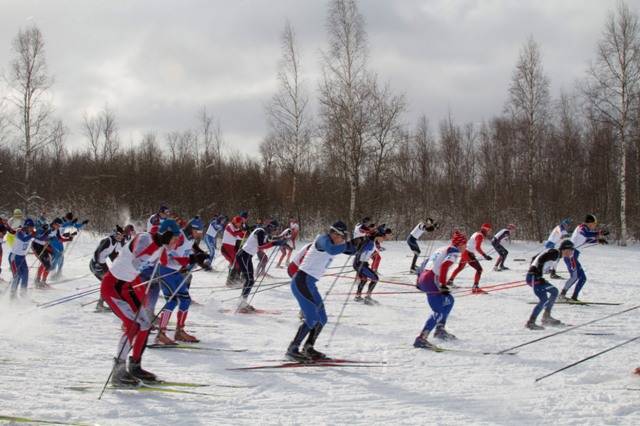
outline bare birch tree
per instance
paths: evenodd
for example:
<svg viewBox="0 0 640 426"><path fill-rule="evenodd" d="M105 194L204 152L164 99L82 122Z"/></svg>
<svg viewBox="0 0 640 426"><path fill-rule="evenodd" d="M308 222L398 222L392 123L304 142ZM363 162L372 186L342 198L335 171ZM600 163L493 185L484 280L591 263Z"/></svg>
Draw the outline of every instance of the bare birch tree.
<svg viewBox="0 0 640 426"><path fill-rule="evenodd" d="M333 160L347 173L349 188L349 219L354 222L357 209L357 200L363 165L371 146L371 140L368 130L370 117L371 89L372 79L367 70L367 59L368 55L367 40L363 18L359 11L355 0L334 0L330 3L327 23L329 42L329 47L323 54L323 77L320 87L320 104L322 120L321 127L326 148L333 156Z"/></svg>
<svg viewBox="0 0 640 426"><path fill-rule="evenodd" d="M515 123L522 142L524 158L523 166L527 190L527 214L531 234L540 240L542 236L540 227L537 218L537 210L535 188L537 154L547 121L550 107L549 80L544 72L538 44L531 37L522 48L514 71L509 89L509 98L507 109Z"/></svg>
<svg viewBox="0 0 640 426"><path fill-rule="evenodd" d="M620 244L627 245L627 150L629 142L632 138L631 134L634 108L638 107L638 94L640 90L640 29L637 15L631 11L626 3L620 1L615 12L608 14L601 40L598 44L596 58L588 70L588 78L585 87L585 94L590 103L606 122L613 126L616 132L619 154L618 182L620 197Z"/></svg>
<svg viewBox="0 0 640 426"><path fill-rule="evenodd" d="M30 194L30 182L35 154L51 142L51 122L52 107L46 95L53 81L48 75L45 54L45 45L44 38L38 27L33 26L26 29L21 29L13 40L12 47L15 57L11 63L9 75L7 82L11 90L8 99L17 109L16 117L11 122L20 135L20 145L24 158L24 194Z"/></svg>
<svg viewBox="0 0 640 426"><path fill-rule="evenodd" d="M295 206L296 200L297 184L301 168L305 163L305 157L311 153L311 123L307 113L308 97L303 85L300 62L297 50L294 30L287 20L282 36L282 57L279 65L278 76L279 88L267 108L267 114L271 138L264 140L275 144L275 157L281 169L291 176L290 206Z"/></svg>

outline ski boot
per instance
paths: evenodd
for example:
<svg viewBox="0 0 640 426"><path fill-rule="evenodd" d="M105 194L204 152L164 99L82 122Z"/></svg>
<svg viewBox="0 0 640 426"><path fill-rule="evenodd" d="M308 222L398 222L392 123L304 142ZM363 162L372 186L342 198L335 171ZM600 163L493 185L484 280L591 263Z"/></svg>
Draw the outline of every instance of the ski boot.
<svg viewBox="0 0 640 426"><path fill-rule="evenodd" d="M140 380L127 371L126 362L117 358L114 358L114 364L112 376L111 381L112 386L117 387L134 387L139 386Z"/></svg>
<svg viewBox="0 0 640 426"><path fill-rule="evenodd" d="M501 265L501 269L499 270L503 271L508 270L506 271L510 270L510 268L503 265Z"/></svg>
<svg viewBox="0 0 640 426"><path fill-rule="evenodd" d="M364 299L363 298L361 294L356 294L355 298L354 296L354 301L357 302L363 302Z"/></svg>
<svg viewBox="0 0 640 426"><path fill-rule="evenodd" d="M450 333L445 330L444 326L440 325L438 325L435 330L434 333L434 338L436 338L444 341L448 341L457 340L456 336Z"/></svg>
<svg viewBox="0 0 640 426"><path fill-rule="evenodd" d="M502 269L501 267L496 265L495 267L494 265L493 271L499 272L503 270Z"/></svg>
<svg viewBox="0 0 640 426"><path fill-rule="evenodd" d="M415 349L416 348L426 349L433 350L437 348L437 347L430 342L428 341L426 337L423 337L423 334L420 334L415 340L413 345Z"/></svg>
<svg viewBox="0 0 640 426"><path fill-rule="evenodd" d="M318 351L311 345L305 344L303 347L302 354L306 356L308 358L313 361L318 361L327 360L330 358L325 354L323 353Z"/></svg>
<svg viewBox="0 0 640 426"><path fill-rule="evenodd" d="M535 322L536 321L529 319L525 325L525 327L531 330L544 330L544 327L536 324Z"/></svg>
<svg viewBox="0 0 640 426"><path fill-rule="evenodd" d="M104 301L102 298L100 298L96 305L95 310L95 312L100 313L106 312L110 312L112 310L107 306L105 306Z"/></svg>
<svg viewBox="0 0 640 426"><path fill-rule="evenodd" d="M179 341L187 343L197 343L201 341L194 336L189 334L185 331L183 327L177 327L176 330L174 337L175 341Z"/></svg>
<svg viewBox="0 0 640 426"><path fill-rule="evenodd" d="M550 312L546 311L543 314L542 320L541 321L542 325L547 326L563 326L564 324L559 320L552 317L551 318Z"/></svg>
<svg viewBox="0 0 640 426"><path fill-rule="evenodd" d="M550 278L553 279L562 279L562 277L557 274L555 270L550 270Z"/></svg>
<svg viewBox="0 0 640 426"><path fill-rule="evenodd" d="M476 284L474 284L474 285L472 288L472 294L487 294L487 292L483 290Z"/></svg>
<svg viewBox="0 0 640 426"><path fill-rule="evenodd" d="M367 305L372 306L380 304L370 296L372 295L367 295L364 299L364 304Z"/></svg>
<svg viewBox="0 0 640 426"><path fill-rule="evenodd" d="M557 299L558 302L563 303L567 303L570 301L569 298L567 298L566 294L566 290L562 290L559 295Z"/></svg>
<svg viewBox="0 0 640 426"><path fill-rule="evenodd" d="M243 298L240 303L237 310L238 313L249 314L254 313L256 310L253 306L248 303L246 299Z"/></svg>
<svg viewBox="0 0 640 426"><path fill-rule="evenodd" d="M451 280L451 279L447 281L446 286L450 288L458 288L460 287L456 285L453 280Z"/></svg>
<svg viewBox="0 0 640 426"><path fill-rule="evenodd" d="M133 359L133 357L129 357L129 366L128 370L129 374L138 379L144 382L157 382L157 378L155 374L143 369L140 361L136 362Z"/></svg>
<svg viewBox="0 0 640 426"><path fill-rule="evenodd" d="M288 347L285 356L288 360L295 362L304 363L308 363L312 361L305 353L301 353L298 347L293 344Z"/></svg>
<svg viewBox="0 0 640 426"><path fill-rule="evenodd" d="M159 329L156 337L154 343L155 345L170 346L176 346L177 344L176 342L166 335L165 330Z"/></svg>

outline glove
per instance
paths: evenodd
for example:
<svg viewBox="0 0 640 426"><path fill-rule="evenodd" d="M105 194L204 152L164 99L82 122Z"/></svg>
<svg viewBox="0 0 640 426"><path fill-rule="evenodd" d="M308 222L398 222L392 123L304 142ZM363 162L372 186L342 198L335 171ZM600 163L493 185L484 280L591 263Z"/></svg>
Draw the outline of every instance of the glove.
<svg viewBox="0 0 640 426"><path fill-rule="evenodd" d="M439 229L440 225L440 224L436 222L436 223L433 224L434 229L437 229L435 230Z"/></svg>
<svg viewBox="0 0 640 426"><path fill-rule="evenodd" d="M608 241L607 240L603 238L599 238L598 241L599 244L603 244L604 245L608 244Z"/></svg>
<svg viewBox="0 0 640 426"><path fill-rule="evenodd" d="M440 288L440 294L443 295L449 295L450 293L450 289L446 285L442 285Z"/></svg>
<svg viewBox="0 0 640 426"><path fill-rule="evenodd" d="M485 254L484 257L485 260L490 261L492 260L492 257L488 255Z"/></svg>
<svg viewBox="0 0 640 426"><path fill-rule="evenodd" d="M89 220L87 219L85 220L80 224L85 225L89 223Z"/></svg>

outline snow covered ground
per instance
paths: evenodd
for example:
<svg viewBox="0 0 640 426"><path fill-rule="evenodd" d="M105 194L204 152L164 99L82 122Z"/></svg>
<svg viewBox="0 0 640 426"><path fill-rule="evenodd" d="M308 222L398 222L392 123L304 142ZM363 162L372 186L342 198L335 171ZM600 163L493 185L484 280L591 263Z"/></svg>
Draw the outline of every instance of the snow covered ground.
<svg viewBox="0 0 640 426"><path fill-rule="evenodd" d="M536 299L529 287L520 286L483 295L463 296L466 292L459 293L447 328L460 339L440 346L474 351L437 353L412 348L412 343L429 314L423 294L413 292L411 275L405 274L411 260L405 242L387 242L380 270L383 282L377 287L379 306L366 306L349 301L330 347L325 347L353 280L340 278L326 304L330 322L318 341L318 349L340 358L388 361L383 367L297 368L251 371L231 371L227 369L279 361L298 326L297 306L287 284L256 295L253 303L255 307L282 311L271 315L235 315L221 310L235 308L235 300L223 302L240 294L224 287L225 273L196 272L192 285L192 298L203 305L192 307L187 329L203 340L199 346L247 350L242 352L148 349L142 364L165 380L210 384L200 388L180 388L202 394L191 394L108 390L101 401L96 400L110 369L121 329L115 315L93 313L92 296L47 309L36 308L35 304L67 295L98 282L88 271L88 261L99 237L82 234L66 257L65 278L75 280L54 284L55 290L29 290L28 299L12 304L5 293L0 301L0 333L3 343L0 353L0 416L13 416L85 424L364 424L577 424L640 424L640 393L626 388L640 388L640 378L631 373L640 363L637 341L537 383L533 379L639 334L640 309L518 349L517 355L481 355L482 351L498 351L556 330L530 331L523 327ZM575 325L639 304L640 247L599 246L585 249L581 257L589 279L582 293L583 300L621 302L621 306L555 306L555 317ZM509 246L511 271L493 272L486 261L483 286L523 280L527 264L512 259L531 257L540 245L516 241ZM286 271L273 268L262 286L285 280ZM468 267L458 278L457 284L469 288L474 271ZM329 288L335 277L327 277L320 282L321 294ZM340 255L332 266L342 266L348 258ZM2 278L10 279L6 262ZM558 273L567 276L563 265ZM560 287L565 281L552 281Z"/></svg>

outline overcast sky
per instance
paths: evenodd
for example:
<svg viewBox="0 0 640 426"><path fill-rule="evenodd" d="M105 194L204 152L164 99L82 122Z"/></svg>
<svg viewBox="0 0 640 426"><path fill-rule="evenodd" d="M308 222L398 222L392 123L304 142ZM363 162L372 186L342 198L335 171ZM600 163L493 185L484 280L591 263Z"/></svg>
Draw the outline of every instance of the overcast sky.
<svg viewBox="0 0 640 426"><path fill-rule="evenodd" d="M57 114L70 129L69 145L83 145L81 122L83 112L95 112L107 104L116 112L123 143L137 142L143 132L154 131L161 137L169 130L184 130L196 126L196 114L204 105L220 121L227 148L257 155L257 148L266 131L264 107L277 87L275 78L280 52L280 39L285 20L289 19L296 32L306 85L312 97L316 96L320 52L325 46L327 0L173 0L116 0L0 0L0 69L6 72L12 57L11 42L20 28L36 23L44 34L49 72L56 78L52 93ZM593 55L608 12L617 6L615 0L362 0L358 4L365 19L369 40L371 69L400 93L405 93L409 107L404 120L412 126L420 115L425 114L433 125L451 113L458 122L479 122L502 112L510 77L522 45L531 34L540 45L545 70L550 78L554 97L562 90L572 90L576 79L582 77ZM637 13L640 0L627 2Z"/></svg>

